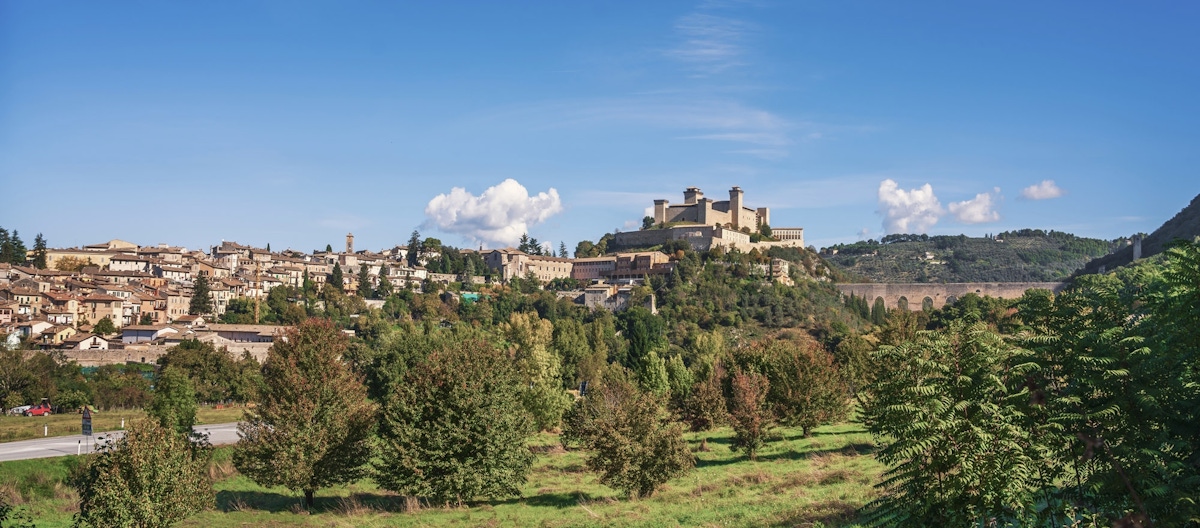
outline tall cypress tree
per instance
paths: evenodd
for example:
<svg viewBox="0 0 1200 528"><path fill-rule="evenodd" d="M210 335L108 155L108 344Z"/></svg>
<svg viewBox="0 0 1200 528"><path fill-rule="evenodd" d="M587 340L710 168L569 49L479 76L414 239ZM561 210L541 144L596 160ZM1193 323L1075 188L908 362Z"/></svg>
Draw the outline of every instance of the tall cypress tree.
<svg viewBox="0 0 1200 528"><path fill-rule="evenodd" d="M14 250L9 232L0 226L0 263L11 263L14 254Z"/></svg>
<svg viewBox="0 0 1200 528"><path fill-rule="evenodd" d="M203 274L199 274L196 279L193 288L193 295L189 305L189 313L193 315L200 315L212 312L212 302L210 289L207 276Z"/></svg>
<svg viewBox="0 0 1200 528"><path fill-rule="evenodd" d="M374 297L374 290L372 287L371 281L367 264L361 263L357 277L358 284L357 291L359 297L365 299Z"/></svg>
<svg viewBox="0 0 1200 528"><path fill-rule="evenodd" d="M414 229L410 237L408 244L406 259L410 267L416 268L420 263L421 241L419 231Z"/></svg>
<svg viewBox="0 0 1200 528"><path fill-rule="evenodd" d="M331 284L340 291L343 291L344 287L344 279L343 272L340 266L340 263L336 263L328 279L329 284Z"/></svg>
<svg viewBox="0 0 1200 528"><path fill-rule="evenodd" d="M42 234L38 233L36 237L33 250L32 265L39 269L46 269L47 265L47 244Z"/></svg>
<svg viewBox="0 0 1200 528"><path fill-rule="evenodd" d="M18 231L14 229L11 237L12 255L9 261L10 262L15 265L22 265L26 264L28 251L20 237Z"/></svg>

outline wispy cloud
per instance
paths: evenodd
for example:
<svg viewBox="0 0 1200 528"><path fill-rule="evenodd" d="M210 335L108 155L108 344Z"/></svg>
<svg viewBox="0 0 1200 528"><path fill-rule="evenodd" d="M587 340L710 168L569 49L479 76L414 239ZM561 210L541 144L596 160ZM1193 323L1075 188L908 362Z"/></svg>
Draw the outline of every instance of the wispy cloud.
<svg viewBox="0 0 1200 528"><path fill-rule="evenodd" d="M744 64L745 49L743 43L747 33L755 27L746 21L699 12L694 12L680 18L675 25L675 32L682 41L678 46L666 51L666 56L684 63L695 75L702 76L715 75Z"/></svg>

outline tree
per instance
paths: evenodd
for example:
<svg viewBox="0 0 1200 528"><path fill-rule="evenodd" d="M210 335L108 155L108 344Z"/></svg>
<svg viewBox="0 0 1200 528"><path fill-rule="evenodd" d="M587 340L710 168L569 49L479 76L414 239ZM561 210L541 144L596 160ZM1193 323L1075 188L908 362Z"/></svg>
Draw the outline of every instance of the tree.
<svg viewBox="0 0 1200 528"><path fill-rule="evenodd" d="M110 317L108 316L103 316L93 327L92 332L101 335L109 335L114 334L117 330Z"/></svg>
<svg viewBox="0 0 1200 528"><path fill-rule="evenodd" d="M334 287L340 292L344 290L344 279L343 272L338 262L335 262L334 266L328 278L327 283Z"/></svg>
<svg viewBox="0 0 1200 528"><path fill-rule="evenodd" d="M46 269L47 265L47 244L45 239L41 233L37 233L35 240L31 262L34 267L40 269Z"/></svg>
<svg viewBox="0 0 1200 528"><path fill-rule="evenodd" d="M751 460L755 460L758 449L763 445L766 434L772 420L772 416L766 401L769 385L767 377L756 372L736 370L731 378L731 395L729 403L729 413L735 434L731 448L743 450Z"/></svg>
<svg viewBox="0 0 1200 528"><path fill-rule="evenodd" d="M325 253L332 253L333 251L331 244L327 244L327 245L325 249Z"/></svg>
<svg viewBox="0 0 1200 528"><path fill-rule="evenodd" d="M375 298L382 299L386 299L391 296L394 291L394 287L389 278L389 270L386 264L381 267L379 274L379 283L375 291Z"/></svg>
<svg viewBox="0 0 1200 528"><path fill-rule="evenodd" d="M791 341L778 340L755 345L767 356L767 375L770 385L767 399L775 416L785 425L801 427L805 437L810 436L813 428L820 425L844 419L850 410L846 384L833 361L833 357L814 343L809 346L801 346Z"/></svg>
<svg viewBox="0 0 1200 528"><path fill-rule="evenodd" d="M584 240L577 243L574 253L574 258L590 258L599 256L595 246L591 241Z"/></svg>
<svg viewBox="0 0 1200 528"><path fill-rule="evenodd" d="M535 458L525 444L534 428L519 399L522 383L508 356L492 344L475 337L447 344L417 362L391 390L387 397L380 426L380 455L375 465L376 479L383 488L412 496L428 497L439 501L460 503L482 496L492 498L519 495Z"/></svg>
<svg viewBox="0 0 1200 528"><path fill-rule="evenodd" d="M15 265L25 265L28 257L27 254L28 252L23 242L20 238L17 230L14 229L12 233L10 241L11 247L11 256L9 262Z"/></svg>
<svg viewBox="0 0 1200 528"><path fill-rule="evenodd" d="M357 290L358 296L363 299L374 298L374 287L373 289L367 264L363 263L360 266L357 276L358 285Z"/></svg>
<svg viewBox="0 0 1200 528"><path fill-rule="evenodd" d="M199 315L208 314L213 311L213 304L207 275L200 273L196 278L193 288L193 292L189 307L189 313L193 315Z"/></svg>
<svg viewBox="0 0 1200 528"><path fill-rule="evenodd" d="M99 454L86 458L72 484L80 496L79 512L75 519L75 526L87 527L129 526L146 527L169 527L213 505L215 498L209 473L211 450L206 444L194 444L184 437L150 419L141 419L133 422L121 438L112 443L99 445Z"/></svg>
<svg viewBox="0 0 1200 528"><path fill-rule="evenodd" d="M146 312L141 314L137 324L142 325L153 325L154 321L153 317L150 312Z"/></svg>
<svg viewBox="0 0 1200 528"><path fill-rule="evenodd" d="M772 230L769 224L764 222L760 225L759 229L759 233L764 237L768 238L772 238Z"/></svg>
<svg viewBox="0 0 1200 528"><path fill-rule="evenodd" d="M684 421L690 425L692 431L706 431L728 422L729 416L721 385L725 375L724 367L718 361L704 380L693 385L693 389L685 401L681 414Z"/></svg>
<svg viewBox="0 0 1200 528"><path fill-rule="evenodd" d="M185 372L175 367L165 367L160 373L155 383L154 394L146 410L149 415L158 421L160 425L174 431L183 436L191 436L198 407L193 387Z"/></svg>
<svg viewBox="0 0 1200 528"><path fill-rule="evenodd" d="M654 218L650 216L645 216L642 221L641 230L648 230L654 226Z"/></svg>
<svg viewBox="0 0 1200 528"><path fill-rule="evenodd" d="M414 268L418 267L420 264L421 248L421 240L419 231L414 228L408 242L406 257L409 267Z"/></svg>
<svg viewBox="0 0 1200 528"><path fill-rule="evenodd" d="M587 457L586 464L589 469L600 473L600 482L626 493L632 498L649 497L666 482L684 474L694 466L695 460L683 436L682 425L669 417L663 406L663 399L652 394L640 392L628 378L628 371L616 366L607 373L604 380L575 405L564 422L563 443L576 442L592 452Z"/></svg>
<svg viewBox="0 0 1200 528"><path fill-rule="evenodd" d="M244 421L237 426L240 438L233 459L238 470L262 486L282 486L304 493L306 507L312 508L315 490L357 480L365 475L365 465L370 456L370 440L375 422L375 405L368 401L364 382L343 360L350 339L328 320L311 319L287 332L285 339L276 340L270 349L263 370L264 385L258 406L246 411Z"/></svg>
<svg viewBox="0 0 1200 528"><path fill-rule="evenodd" d="M566 241L560 241L559 252L558 256L561 258L568 258L569 256L565 242Z"/></svg>
<svg viewBox="0 0 1200 528"><path fill-rule="evenodd" d="M68 256L57 259L55 263L55 269L61 271L78 272L84 267L91 265L90 260L86 260L75 257Z"/></svg>
<svg viewBox="0 0 1200 528"><path fill-rule="evenodd" d="M1050 495L1036 496L1034 492L1056 476L1043 470L1054 467L1039 439L1049 438L1056 427L1028 423L1023 403L1031 397L1022 385L1005 383L1004 378L1023 379L1033 372L1031 363L1015 360L1019 351L979 323L970 326L958 323L941 332L921 332L916 339L897 346L882 346L873 356L882 373L870 386L863 413L864 424L882 443L877 457L889 467L880 486L886 494L873 504L872 515L879 523L938 526L999 525L1041 525L1029 516L1037 499L1057 503ZM1049 513L1054 515L1054 504L1047 504Z"/></svg>
<svg viewBox="0 0 1200 528"><path fill-rule="evenodd" d="M882 326L886 322L888 313L885 303L882 297L877 297L872 306L870 313L870 319L873 324Z"/></svg>
<svg viewBox="0 0 1200 528"><path fill-rule="evenodd" d="M508 322L501 325L500 331L505 338L516 347L514 361L522 382L521 399L526 409L534 419L535 424L539 430L547 430L558 426L564 413L571 403L570 395L562 389L561 364L560 357L550 349L553 338L553 325L549 320L541 319L536 312L512 313Z"/></svg>

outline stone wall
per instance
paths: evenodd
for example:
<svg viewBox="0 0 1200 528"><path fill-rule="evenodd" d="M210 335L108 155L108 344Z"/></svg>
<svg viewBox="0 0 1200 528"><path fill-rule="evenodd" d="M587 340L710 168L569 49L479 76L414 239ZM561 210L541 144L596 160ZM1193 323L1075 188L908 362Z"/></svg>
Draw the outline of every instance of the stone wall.
<svg viewBox="0 0 1200 528"><path fill-rule="evenodd" d="M940 308L969 293L985 296L1008 299L1018 298L1031 289L1043 289L1058 293L1065 287L1065 283L1038 282L1005 283L993 282L991 283L875 283L837 284L838 289L846 296L853 295L866 298L869 304L873 304L876 298L882 298L889 309L896 309L906 305L909 310L922 310L926 297L931 301L934 308Z"/></svg>

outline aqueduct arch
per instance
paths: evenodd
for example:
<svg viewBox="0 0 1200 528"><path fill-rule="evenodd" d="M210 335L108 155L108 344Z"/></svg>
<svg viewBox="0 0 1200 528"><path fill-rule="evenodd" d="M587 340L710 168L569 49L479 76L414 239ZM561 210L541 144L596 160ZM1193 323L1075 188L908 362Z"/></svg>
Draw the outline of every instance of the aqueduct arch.
<svg viewBox="0 0 1200 528"><path fill-rule="evenodd" d="M1058 293L1065 287L1066 283L1050 282L1026 282L1014 283L992 282L988 283L867 283L837 284L838 289L846 296L853 295L870 299L882 298L887 308L897 308L903 300L910 310L924 309L928 306L940 308L969 293L974 293L978 295L1009 299L1021 297L1028 289L1043 289Z"/></svg>

